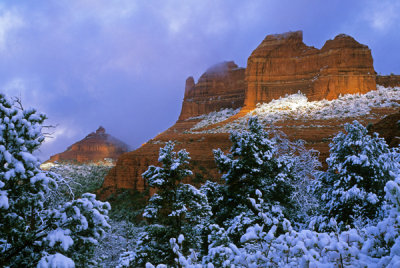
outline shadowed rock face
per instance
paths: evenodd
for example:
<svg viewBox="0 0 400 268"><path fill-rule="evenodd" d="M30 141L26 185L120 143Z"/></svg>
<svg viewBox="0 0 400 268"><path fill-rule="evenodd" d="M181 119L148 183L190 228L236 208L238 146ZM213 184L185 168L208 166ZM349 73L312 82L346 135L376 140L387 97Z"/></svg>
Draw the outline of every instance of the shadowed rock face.
<svg viewBox="0 0 400 268"><path fill-rule="evenodd" d="M301 90L310 100L335 99L341 94L354 93L365 93L376 88L375 73L370 49L366 46L359 43L349 36L342 34L337 36L332 40L328 40L320 50L303 44L302 31L273 35L268 35L249 57L246 72L246 79L248 86L246 93L245 105L250 109L260 102L267 102L288 94L294 94Z"/></svg>
<svg viewBox="0 0 400 268"><path fill-rule="evenodd" d="M224 133L216 134L190 134L174 133L167 131L155 138L149 141L136 150L124 154L119 157L116 166L112 168L106 177L99 195L102 198L107 197L117 189L133 189L141 192L148 189L148 185L142 177L142 173L148 169L149 165L159 166L158 157L159 149L164 146L170 140L176 140L175 152L184 148L191 154L190 167L197 176L189 177L183 182L192 184L199 186L208 179L214 179L219 177L219 175L214 160L212 148L220 148L226 151L230 148L231 144L229 138L229 134ZM150 195L154 192L150 189Z"/></svg>
<svg viewBox="0 0 400 268"><path fill-rule="evenodd" d="M226 108L238 108L243 106L244 100L244 95L246 87L245 76L245 68L239 68L233 61L229 61L214 65L207 70L199 79L197 83L195 83L193 77L189 77L186 81L185 92L182 108L179 120L184 120L188 118L220 110Z"/></svg>
<svg viewBox="0 0 400 268"><path fill-rule="evenodd" d="M170 140L175 141L177 150L185 148L190 154L193 173L201 173L204 179L219 179L220 175L217 170L213 158L212 149L220 148L227 152L231 146L228 133L212 134L189 134L185 132L195 125L200 120L185 120L192 117L226 108L234 108L243 107L242 111L234 117L242 116L260 102L264 102L301 91L311 100L331 99L337 98L339 94L354 93L365 93L376 88L376 77L370 50L367 46L360 44L350 36L340 35L329 41L320 49L307 46L302 42L302 32L292 32L283 34L267 36L249 57L247 69L240 68L233 62L223 62L208 69L200 78L196 84L191 76L186 81L185 93L179 120L170 128L134 151L122 155L105 179L100 196L106 197L117 189L126 188L141 191L147 190L147 186L141 175L150 165L159 165L157 160L160 147ZM304 139L307 147L319 150L322 162L328 156L330 139L340 131L343 131L343 124L355 119L340 120L319 120L322 122L283 122L278 125L290 140ZM375 123L383 116L395 112L391 109L374 111L376 120L369 117L357 118L362 124ZM202 182L193 177L186 181L195 184Z"/></svg>
<svg viewBox="0 0 400 268"><path fill-rule="evenodd" d="M376 79L376 83L385 87L400 87L400 75L396 75L393 74L389 75L381 76L383 75L377 75Z"/></svg>
<svg viewBox="0 0 400 268"><path fill-rule="evenodd" d="M100 126L96 132L92 132L80 141L68 147L66 151L52 156L50 158L47 162L52 162L59 161L57 162L80 163L80 164L87 163L93 163L101 161L108 159L115 161L121 154L127 152L130 147L123 142L106 133L105 129Z"/></svg>
<svg viewBox="0 0 400 268"><path fill-rule="evenodd" d="M373 125L370 129L370 133L376 132L378 133L380 137L384 138L387 143L390 147L395 147L399 146L400 142L400 112L397 112L397 113L389 115L380 121Z"/></svg>

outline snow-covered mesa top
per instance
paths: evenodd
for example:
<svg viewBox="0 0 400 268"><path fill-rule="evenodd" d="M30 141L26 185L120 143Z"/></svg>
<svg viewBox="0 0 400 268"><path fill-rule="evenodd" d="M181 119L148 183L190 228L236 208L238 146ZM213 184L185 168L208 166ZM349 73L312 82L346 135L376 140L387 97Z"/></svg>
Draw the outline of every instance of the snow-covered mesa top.
<svg viewBox="0 0 400 268"><path fill-rule="evenodd" d="M225 109L218 112L214 112L191 119L203 119L199 122L190 130L193 132L205 132L209 133L224 132L229 132L236 129L246 129L247 121L250 116L257 116L262 124L272 124L279 121L286 120L323 120L339 118L350 118L364 116L371 112L371 108L394 107L400 107L400 87L390 88L386 88L378 85L376 90L371 91L365 94L347 94L333 100L309 101L305 95L300 92L277 99L267 103L259 103L256 108L243 117L242 117L216 129L201 131L202 128L221 122L227 119L238 112L238 110L229 109Z"/></svg>

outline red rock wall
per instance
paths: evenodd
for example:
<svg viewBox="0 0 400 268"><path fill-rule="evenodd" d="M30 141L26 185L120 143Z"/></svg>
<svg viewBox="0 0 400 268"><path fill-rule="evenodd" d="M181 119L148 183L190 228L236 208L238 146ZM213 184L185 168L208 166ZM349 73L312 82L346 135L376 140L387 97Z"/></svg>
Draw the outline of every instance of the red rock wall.
<svg viewBox="0 0 400 268"><path fill-rule="evenodd" d="M186 81L185 92L182 108L179 120L184 120L188 118L197 116L226 108L238 108L243 106L244 100L244 95L246 87L245 76L245 68L239 68L234 62L230 61L231 62L224 62L213 66L206 71L199 79L197 83L195 83L193 77L189 77Z"/></svg>
<svg viewBox="0 0 400 268"><path fill-rule="evenodd" d="M391 75L384 76L378 75L376 77L376 83L385 87L400 87L400 75L393 75L393 74Z"/></svg>
<svg viewBox="0 0 400 268"><path fill-rule="evenodd" d="M218 148L228 151L231 145L229 138L229 134L170 134L169 130L166 132L149 141L137 150L123 154L118 160L115 167L112 168L106 177L103 185L98 195L102 198L106 197L117 189L133 189L141 192L148 188L146 182L142 177L142 173L146 171L150 165L154 165L159 166L158 158L159 148L164 146L170 140L176 141L175 152L185 148L189 153L191 158L190 162L191 170L196 174L201 174L202 181L190 176L186 179L185 183L191 183L198 186L207 179L217 180L219 177L214 160L212 150ZM152 194L153 189L150 189L150 194Z"/></svg>
<svg viewBox="0 0 400 268"><path fill-rule="evenodd" d="M319 100L325 98L332 99L341 94L358 92L363 93L376 88L375 75L371 53L367 46L361 45L349 36L339 35L333 40L328 40L321 50L305 45L302 40L302 31L280 35L267 36L257 49L249 56L247 69L239 68L232 62L227 62L211 67L202 75L197 83L190 76L186 81L185 93L180 117L177 123L168 130L151 140L135 151L123 154L118 160L116 165L106 177L102 189L103 198L118 188L127 188L142 191L147 187L141 175L150 165L158 165L157 161L159 149L166 141L171 140L176 142L176 150L184 148L191 154L194 172L207 171L209 177L219 178L212 154L212 149L220 148L226 151L230 148L229 134L184 134L198 121L185 119L225 108L236 108L246 105L241 111L248 111L259 102L269 101L288 94L296 93L300 90L312 100ZM329 144L330 140L338 131L343 130L343 123L350 122L355 119L329 120L321 122L289 122L290 127L283 121L281 127L291 140L301 139L305 140L308 148L314 148L321 151L321 161L328 156ZM372 122L370 118L359 119L365 125ZM393 111L382 111L380 116ZM242 112L235 116L242 116L246 113Z"/></svg>
<svg viewBox="0 0 400 268"><path fill-rule="evenodd" d="M246 78L248 85L245 102L246 107L253 107L260 102L267 102L288 94L293 94L301 91L311 100L332 99L337 98L340 94L353 93L365 93L376 88L375 79L375 73L370 49L364 45L360 44L351 37L346 35L337 35L334 40L328 40L320 50L303 44L302 31L274 35L269 35L263 41L253 52L249 58L246 71Z"/></svg>

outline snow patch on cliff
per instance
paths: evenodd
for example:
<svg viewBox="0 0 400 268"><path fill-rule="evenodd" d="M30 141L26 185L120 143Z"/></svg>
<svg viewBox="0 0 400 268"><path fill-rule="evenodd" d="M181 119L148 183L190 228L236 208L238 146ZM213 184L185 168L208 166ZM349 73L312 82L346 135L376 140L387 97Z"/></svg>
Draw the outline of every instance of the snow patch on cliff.
<svg viewBox="0 0 400 268"><path fill-rule="evenodd" d="M337 99L332 100L310 101L303 93L299 92L295 94L285 96L267 103L259 103L256 108L247 114L247 115L218 128L202 131L195 131L198 129L215 124L214 119L225 116L224 120L228 119L228 114L221 111L208 114L198 118L204 119L190 130L195 133L227 133L234 130L246 129L247 121L250 116L257 116L263 125L269 125L279 121L290 120L327 120L336 119L355 118L369 114L372 108L400 107L400 87L388 88L377 86L377 90L371 91L365 94L350 94L342 95Z"/></svg>

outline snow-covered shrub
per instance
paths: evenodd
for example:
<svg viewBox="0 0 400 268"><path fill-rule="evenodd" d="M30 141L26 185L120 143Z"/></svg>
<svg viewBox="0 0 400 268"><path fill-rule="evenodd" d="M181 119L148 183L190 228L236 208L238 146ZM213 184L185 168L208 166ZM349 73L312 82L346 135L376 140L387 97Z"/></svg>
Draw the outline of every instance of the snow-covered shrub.
<svg viewBox="0 0 400 268"><path fill-rule="evenodd" d="M118 263L118 259L120 255L128 250L133 251L138 235L144 229L131 222L139 223L139 215L142 215L145 204L143 198L144 193L140 193L126 189L117 191L107 199L113 207L108 214L110 218L108 221L110 227L94 249L93 257L90 261L94 267L115 267ZM89 192L94 193L102 184L105 176L111 167L107 165L81 164L83 165L62 163L64 164L55 164L48 170L62 176L62 180L57 180L58 188L51 191L45 196L50 202L51 207L56 207L70 201L71 197L81 197L84 193Z"/></svg>
<svg viewBox="0 0 400 268"><path fill-rule="evenodd" d="M130 258L130 256L134 254L134 251L139 234L143 231L143 227L133 224L127 221L118 221L110 219L108 222L111 227L106 233L104 237L99 241L99 245L95 248L94 257L92 261L94 267L115 267L119 265L119 267L129 267L129 261L125 261ZM121 265L125 262L125 266Z"/></svg>
<svg viewBox="0 0 400 268"><path fill-rule="evenodd" d="M103 183L104 178L112 167L111 166L103 165L83 164L79 165L75 164L57 164L52 166L49 170L50 171L58 174L64 179L64 183L60 182L58 184L58 191L65 192L72 192L75 197L79 197L88 192L93 193L99 189Z"/></svg>
<svg viewBox="0 0 400 268"><path fill-rule="evenodd" d="M379 259L378 267L400 267L400 177L397 177L395 180L387 182L385 187L386 197L390 204L387 217L375 225L366 227L366 241L363 246L362 251L372 257Z"/></svg>
<svg viewBox="0 0 400 268"><path fill-rule="evenodd" d="M41 266L56 264L62 261L67 268L73 266L73 262L82 263L82 260L89 258L93 246L101 236L104 230L108 227L107 221L108 204L95 200L94 195L88 195L57 208L49 207L46 201L46 194L52 189L56 189L59 178L53 173L46 173L39 168L40 162L33 154L43 141L44 137L41 131L43 122L46 118L43 114L39 114L33 109L22 110L15 107L4 95L0 94L0 249L0 266L6 266L11 265L16 267L35 266L40 262Z"/></svg>
<svg viewBox="0 0 400 268"><path fill-rule="evenodd" d="M347 225L354 226L354 221L357 219L364 222L370 220L378 220L381 212L385 194L384 189L386 182L394 179L399 170L399 163L397 159L397 153L391 151L383 138L379 138L375 132L372 136L367 134L367 129L355 120L352 124L345 124L346 134L342 132L335 136L330 146L330 155L327 160L328 166L328 170L319 174L318 178L315 182L316 193L320 196L322 206L321 209L322 215L314 219L321 230L329 230L329 226L332 218L336 221L340 229L344 229Z"/></svg>
<svg viewBox="0 0 400 268"><path fill-rule="evenodd" d="M182 183L183 179L193 173L186 167L190 158L188 154L185 150L181 150L177 153L173 151L174 147L174 143L170 142L164 147L160 149L159 160L163 167L150 166L147 171L143 173L143 177L148 181L150 187L154 187L158 192L151 197L143 215L149 223L139 242L138 251L133 265L143 265L147 262L173 264L175 255L169 248L170 239L177 237L182 233L186 238L182 246L186 254L190 248L199 249L203 238L203 232L211 215L210 208L207 201L207 197L192 185Z"/></svg>
<svg viewBox="0 0 400 268"><path fill-rule="evenodd" d="M315 215L318 203L316 198L311 190L313 186L313 181L318 170L322 166L318 159L319 155L319 152L315 150L309 150L305 148L304 141L300 140L294 141L290 141L285 134L273 128L271 131L277 152L278 157L285 160L284 161L290 168L293 178L292 185L293 189L291 198L294 202L295 208L289 216L294 224L298 227L303 224L307 224L311 215Z"/></svg>
<svg viewBox="0 0 400 268"><path fill-rule="evenodd" d="M233 257L231 246L235 247L228 235L227 231L223 228L216 224L211 224L207 229L208 233L207 240L207 251L204 255L201 262L205 265L209 263L213 263L219 267L228 267L232 262L232 255Z"/></svg>
<svg viewBox="0 0 400 268"><path fill-rule="evenodd" d="M71 268L75 268L75 263L69 258L59 253L57 253L53 255L47 255L42 258L39 262L37 268L51 268L56 267Z"/></svg>
<svg viewBox="0 0 400 268"><path fill-rule="evenodd" d="M236 259L236 264L248 267L320 267L325 265L339 267L351 265L357 266L361 264L365 266L370 260L365 256L360 256L363 239L358 230L353 229L346 232L338 233L319 233L315 231L307 230L295 231L288 220L284 219L282 223L285 231L282 235L276 235L277 225L273 225L269 230L265 230L264 226L269 222L263 222L263 226L255 225L248 228L246 233L242 236L240 242L244 245L241 249L241 253ZM260 199L254 202L254 206L264 218L269 217L264 211L260 210Z"/></svg>
<svg viewBox="0 0 400 268"><path fill-rule="evenodd" d="M248 119L253 116L257 116L261 125L270 125L283 120L326 120L338 118L355 118L369 114L372 108L387 107L399 107L400 91L400 87L390 88L385 88L379 85L376 90L371 91L365 94L347 94L333 100L309 101L303 93L299 93L285 96L267 103L263 103L257 104L257 107L247 115L225 125L217 128L201 131L207 133L228 133L234 130L241 130L246 128Z"/></svg>
<svg viewBox="0 0 400 268"><path fill-rule="evenodd" d="M177 239L173 238L170 239L171 248L175 255L174 259L176 267L191 267L189 266L201 268L201 265L197 264L196 266L196 264L198 261L198 257L196 252L192 249L191 248L189 257L185 257L182 253L182 245L184 241L184 237L181 233Z"/></svg>
<svg viewBox="0 0 400 268"><path fill-rule="evenodd" d="M182 252L181 247L183 236L171 240L171 246L176 255L174 266L191 268L204 267L400 267L400 178L398 173L396 179L388 181L384 189L388 203L386 217L376 224L369 225L362 229L349 229L341 232L337 225L334 232L320 232L305 229L298 231L293 229L290 222L285 219L280 223L285 231L279 235L277 232L278 224L274 224L268 230L264 226L270 226L269 212L263 210L261 192L256 190L257 199L250 199L254 209L263 221L248 227L238 243L232 243L225 230L217 225L210 225L210 231L208 252L203 256L193 251L186 255ZM156 267L167 267L160 264ZM149 262L148 267L154 267Z"/></svg>
<svg viewBox="0 0 400 268"><path fill-rule="evenodd" d="M89 260L88 256L92 256L94 249L98 244L100 239L105 236L105 230L111 227L107 224L108 217L106 216L111 208L109 204L96 200L94 194L86 193L80 199L74 200L66 203L57 209L53 209L50 213L50 220L52 229L43 240L44 245L48 245L50 249L46 252L63 252L67 255L72 256L76 264L80 266L87 264Z"/></svg>
<svg viewBox="0 0 400 268"><path fill-rule="evenodd" d="M54 164L48 169L47 174L55 178L58 186L56 189L51 188L45 196L47 206L55 208L73 199L80 198L85 193L95 193L101 186L107 173L111 167L107 166L89 165L59 164Z"/></svg>
<svg viewBox="0 0 400 268"><path fill-rule="evenodd" d="M196 117L192 117L186 120L203 119L190 129L192 130L191 131L199 129L205 127L209 125L215 124L223 121L236 114L240 111L240 108L236 109L226 108L228 109L222 109L219 111L215 111L208 114L201 115Z"/></svg>

